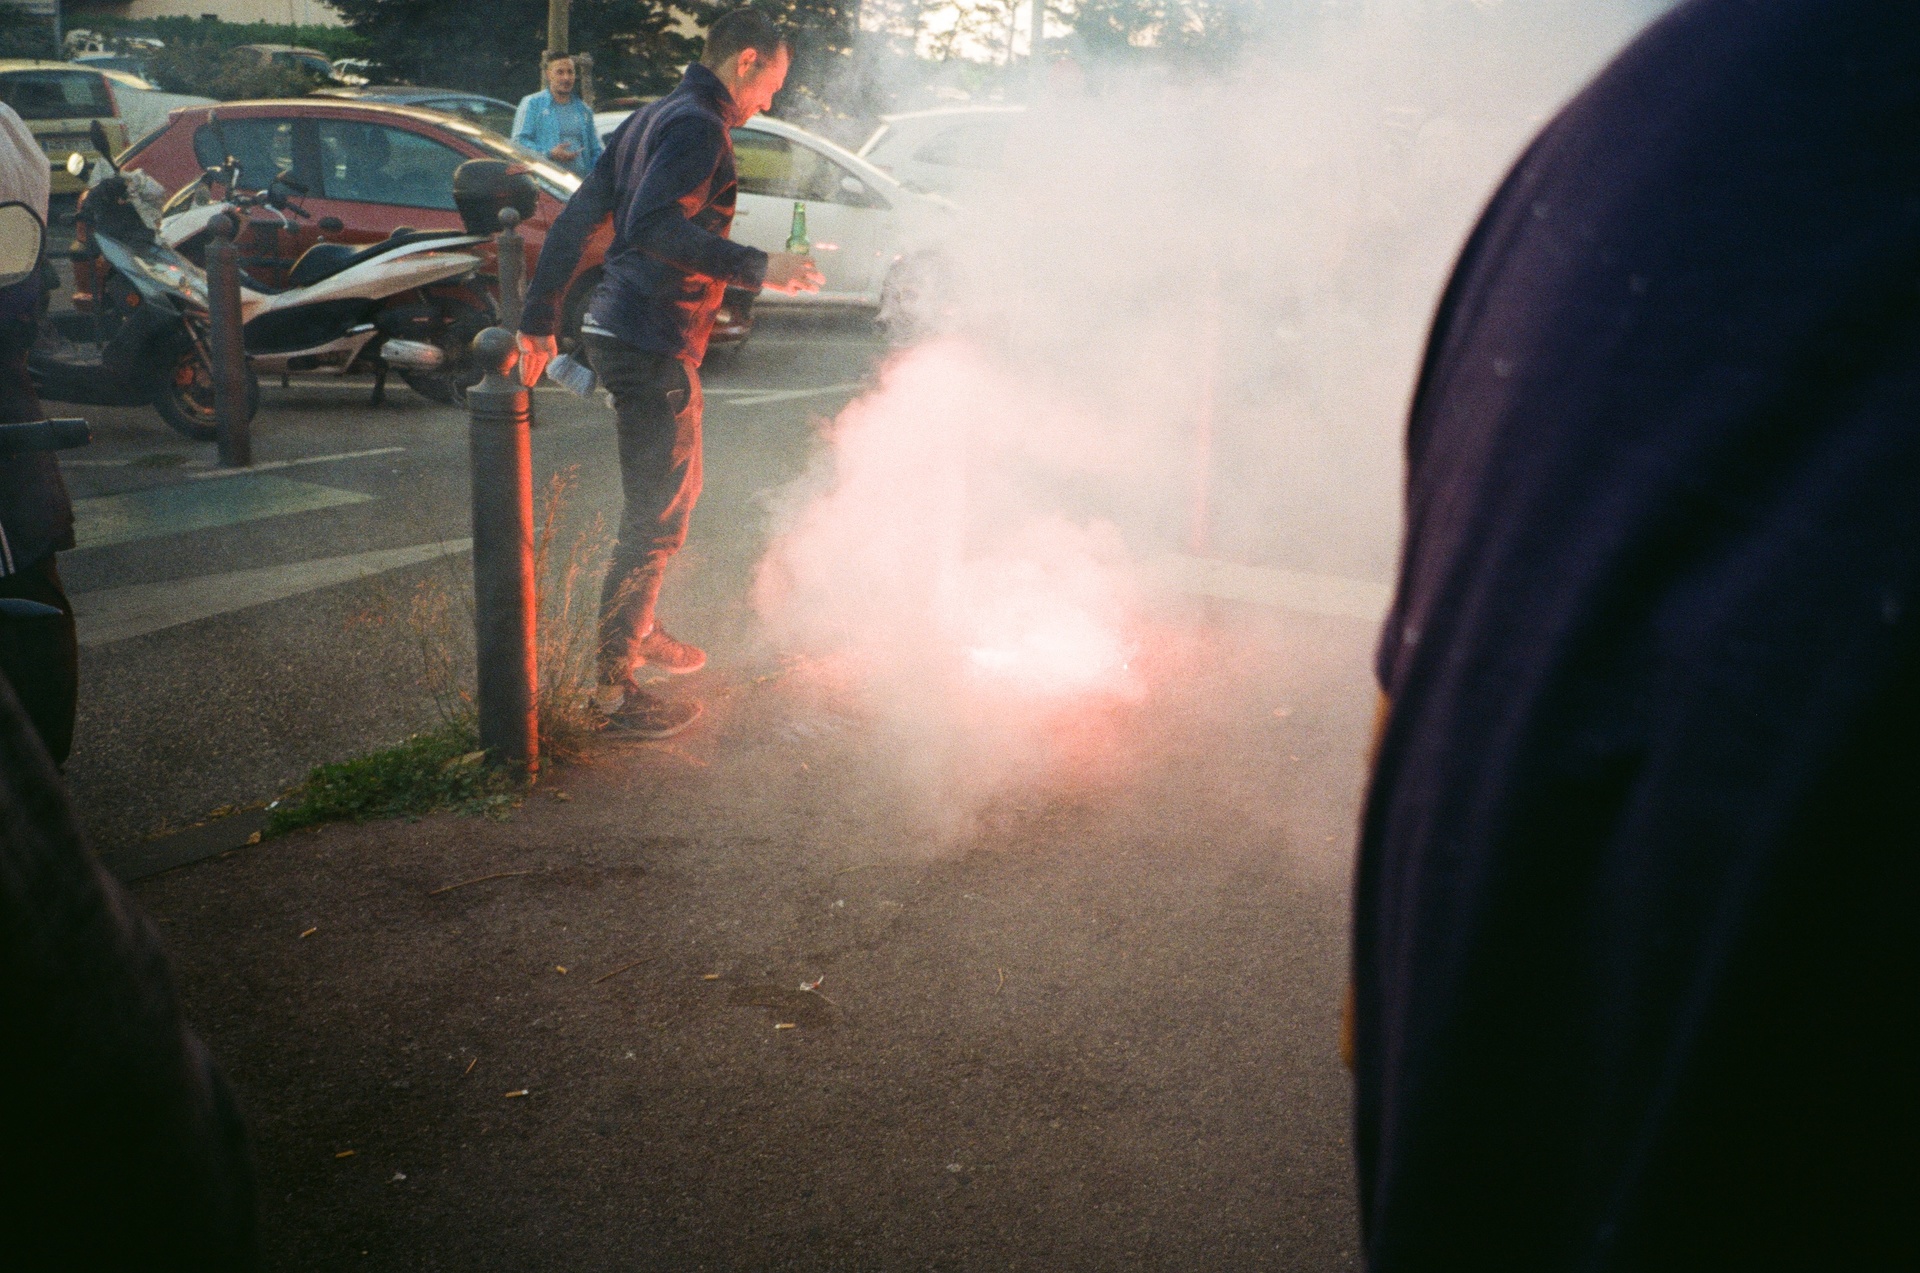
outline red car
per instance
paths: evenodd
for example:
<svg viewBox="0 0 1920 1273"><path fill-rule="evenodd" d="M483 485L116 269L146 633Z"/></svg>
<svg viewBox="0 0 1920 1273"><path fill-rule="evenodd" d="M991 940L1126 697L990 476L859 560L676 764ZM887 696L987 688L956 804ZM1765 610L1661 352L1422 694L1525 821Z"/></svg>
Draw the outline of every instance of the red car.
<svg viewBox="0 0 1920 1273"><path fill-rule="evenodd" d="M174 110L166 123L119 157L122 168L148 173L170 192L182 188L230 154L240 161L242 187L258 189L282 172L307 190L294 199L312 215L309 221L290 215L288 228L257 215L241 243L243 268L263 282L280 287L300 254L320 240L354 244L374 243L403 228L461 230L452 192L453 170L470 158L499 158L525 165L539 192L537 209L522 227L530 274L547 231L578 184L579 178L458 115L432 110L362 101L307 98L237 102ZM574 336L611 235L605 226L588 243L567 295L563 334ZM743 339L747 330L744 304L738 322L724 309L716 322L714 344ZM322 232L321 221L336 217L342 228ZM91 302L83 281L75 305Z"/></svg>

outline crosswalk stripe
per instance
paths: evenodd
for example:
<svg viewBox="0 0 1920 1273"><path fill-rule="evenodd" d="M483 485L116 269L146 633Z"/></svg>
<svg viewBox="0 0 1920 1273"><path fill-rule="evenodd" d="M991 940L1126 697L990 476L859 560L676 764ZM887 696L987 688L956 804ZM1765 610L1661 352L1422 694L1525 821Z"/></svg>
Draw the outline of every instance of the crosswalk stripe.
<svg viewBox="0 0 1920 1273"><path fill-rule="evenodd" d="M72 597L80 644L91 648L318 590L470 550L470 538L395 548L158 583L133 585L78 594Z"/></svg>
<svg viewBox="0 0 1920 1273"><path fill-rule="evenodd" d="M175 484L74 501L76 547L86 549L237 524L279 516L371 501L372 497L363 493L291 480L270 474L245 474L220 482Z"/></svg>

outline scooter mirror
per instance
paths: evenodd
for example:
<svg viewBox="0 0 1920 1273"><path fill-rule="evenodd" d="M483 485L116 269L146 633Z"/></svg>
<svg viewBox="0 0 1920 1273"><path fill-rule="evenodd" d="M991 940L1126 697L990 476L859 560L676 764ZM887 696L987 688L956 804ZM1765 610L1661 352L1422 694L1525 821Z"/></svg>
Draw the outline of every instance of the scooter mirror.
<svg viewBox="0 0 1920 1273"><path fill-rule="evenodd" d="M44 226L38 214L25 204L17 202L0 203L0 287L9 287L31 277L38 268L44 237Z"/></svg>
<svg viewBox="0 0 1920 1273"><path fill-rule="evenodd" d="M87 174L90 165L84 154L78 151L73 151L64 165L69 174L76 178L84 178Z"/></svg>

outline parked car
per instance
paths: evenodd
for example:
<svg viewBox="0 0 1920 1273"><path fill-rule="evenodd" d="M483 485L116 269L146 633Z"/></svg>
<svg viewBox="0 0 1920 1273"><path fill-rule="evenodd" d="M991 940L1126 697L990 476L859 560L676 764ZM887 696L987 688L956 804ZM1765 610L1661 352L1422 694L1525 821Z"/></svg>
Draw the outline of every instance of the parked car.
<svg viewBox="0 0 1920 1273"><path fill-rule="evenodd" d="M362 86L370 84L375 65L370 59L360 58L343 58L332 61L333 78L336 83L347 86Z"/></svg>
<svg viewBox="0 0 1920 1273"><path fill-rule="evenodd" d="M0 60L0 98L21 116L49 158L52 193L56 198L77 195L84 183L67 170L67 158L77 151L90 160L99 158L90 139L90 125L98 119L115 149L126 147L130 136L113 88L116 81L144 82L131 77L63 62L24 60Z"/></svg>
<svg viewBox="0 0 1920 1273"><path fill-rule="evenodd" d="M115 52L80 53L71 60L72 64L99 70L116 71L146 79L146 55Z"/></svg>
<svg viewBox="0 0 1920 1273"><path fill-rule="evenodd" d="M885 116L860 148L857 154L913 190L963 198L969 187L999 169L1009 131L1024 112L1024 106L977 106L938 109Z"/></svg>
<svg viewBox="0 0 1920 1273"><path fill-rule="evenodd" d="M516 108L512 103L482 95L454 90L405 86L336 85L316 89L313 95L356 101L380 102L440 111L461 116L504 137L510 137Z"/></svg>
<svg viewBox="0 0 1920 1273"><path fill-rule="evenodd" d="M250 55L262 65L272 65L287 69L304 71L330 81L334 74L332 63L323 52L310 48L281 44L260 43L235 46L235 53Z"/></svg>
<svg viewBox="0 0 1920 1273"><path fill-rule="evenodd" d="M240 187L258 190L283 171L305 188L298 198L312 219L289 218L287 224L255 222L241 242L243 268L261 283L284 287L298 258L319 240L356 245L380 242L403 230L457 230L464 227L450 190L453 171L469 158L499 158L525 167L539 191L537 207L521 226L530 272L548 230L579 182L578 176L514 146L506 138L459 115L373 101L317 97L237 102L172 113L165 128L147 136L119 159L123 170L148 173L168 191L181 190L230 153L240 161ZM590 238L564 300L562 338L571 347L611 235L610 227ZM729 322L716 325L716 345L745 337L745 327ZM497 285L495 251L489 244L479 250L487 283ZM77 277L76 308L91 305L90 280Z"/></svg>
<svg viewBox="0 0 1920 1273"><path fill-rule="evenodd" d="M733 130L738 192L732 238L770 252L784 251L796 202L804 205L813 255L826 281L820 292L792 297L764 293L756 304L886 309L893 294L908 286L918 287L928 257L934 254L954 207L946 200L914 192L879 169L826 139L777 118L761 115ZM631 112L597 113L596 124L605 139Z"/></svg>

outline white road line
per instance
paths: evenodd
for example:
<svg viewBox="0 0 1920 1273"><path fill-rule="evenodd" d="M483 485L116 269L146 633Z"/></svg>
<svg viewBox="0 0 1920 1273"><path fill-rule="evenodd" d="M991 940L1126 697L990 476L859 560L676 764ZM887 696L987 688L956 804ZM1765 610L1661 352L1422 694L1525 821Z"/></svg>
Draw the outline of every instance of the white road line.
<svg viewBox="0 0 1920 1273"><path fill-rule="evenodd" d="M1171 552L1149 562L1149 573L1165 587L1190 594L1258 604L1307 613L1356 619L1378 624L1391 602L1392 587L1380 583L1334 576L1252 566Z"/></svg>
<svg viewBox="0 0 1920 1273"><path fill-rule="evenodd" d="M400 453L407 451L406 447L392 446L349 452L296 458L255 464L245 468L213 469L188 473L189 480L206 480L232 477L286 468Z"/></svg>
<svg viewBox="0 0 1920 1273"><path fill-rule="evenodd" d="M469 550L472 540L462 539L361 553L160 583L142 584L78 594L71 597L81 646L100 646L199 620L256 606Z"/></svg>
<svg viewBox="0 0 1920 1273"><path fill-rule="evenodd" d="M744 406L754 406L813 397L855 393L866 387L861 383L852 382L812 388L758 392L748 396L734 397L717 401L715 405Z"/></svg>

